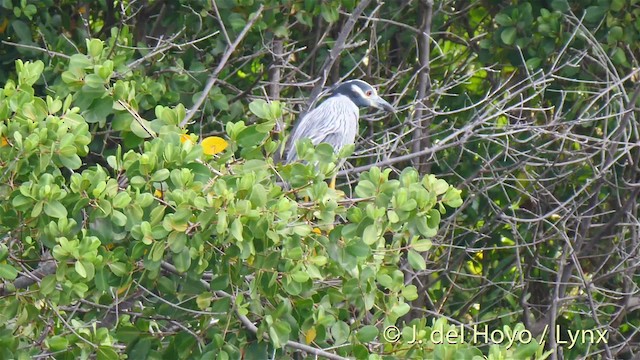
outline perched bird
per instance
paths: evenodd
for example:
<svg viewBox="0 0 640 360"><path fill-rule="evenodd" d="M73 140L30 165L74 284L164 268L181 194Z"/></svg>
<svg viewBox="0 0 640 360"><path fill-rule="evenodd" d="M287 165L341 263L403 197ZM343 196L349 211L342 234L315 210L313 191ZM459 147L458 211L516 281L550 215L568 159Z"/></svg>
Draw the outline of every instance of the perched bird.
<svg viewBox="0 0 640 360"><path fill-rule="evenodd" d="M369 84L361 80L349 80L334 87L325 101L300 119L291 136L285 151L285 163L290 163L298 160L295 144L299 139L309 138L312 144L329 143L337 153L346 145L355 143L356 136L358 132L359 108L371 107L390 112L395 112L394 108L386 101L377 95L377 91Z"/></svg>

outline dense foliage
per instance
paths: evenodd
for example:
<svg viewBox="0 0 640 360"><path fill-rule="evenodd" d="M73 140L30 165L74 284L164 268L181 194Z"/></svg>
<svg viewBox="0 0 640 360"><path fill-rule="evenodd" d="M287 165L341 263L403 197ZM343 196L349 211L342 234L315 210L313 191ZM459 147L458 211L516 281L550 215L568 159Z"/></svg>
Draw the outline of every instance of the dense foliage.
<svg viewBox="0 0 640 360"><path fill-rule="evenodd" d="M639 132L637 128L640 4L637 0L541 1L407 1L403 2L254 0L117 2L4 0L0 4L0 210L0 356L4 358L188 358L253 359L315 356L333 358L499 359L584 357L631 358L637 355L638 261ZM328 145L298 144L306 162L283 166L275 161L295 119L321 97L326 87L348 77L368 80L399 110L395 116L363 115L358 143L336 155ZM338 189L329 188L326 180L338 171ZM343 169L335 169L338 157L350 159ZM581 330L581 341L568 341Z"/></svg>

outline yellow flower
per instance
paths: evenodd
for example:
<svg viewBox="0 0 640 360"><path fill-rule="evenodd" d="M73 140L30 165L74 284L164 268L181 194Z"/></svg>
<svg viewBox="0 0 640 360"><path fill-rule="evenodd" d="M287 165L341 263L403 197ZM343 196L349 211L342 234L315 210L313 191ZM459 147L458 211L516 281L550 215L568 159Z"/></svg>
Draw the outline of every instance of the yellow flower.
<svg viewBox="0 0 640 360"><path fill-rule="evenodd" d="M182 134L181 133L180 138L181 143L184 143L188 141L191 142L191 138L189 134Z"/></svg>
<svg viewBox="0 0 640 360"><path fill-rule="evenodd" d="M201 144L203 148L203 152L208 155L214 155L219 153L225 150L228 144L225 140L219 137L212 136L207 138L203 139Z"/></svg>
<svg viewBox="0 0 640 360"><path fill-rule="evenodd" d="M9 145L8 141L6 137L2 136L1 138L0 136L0 147L8 146Z"/></svg>

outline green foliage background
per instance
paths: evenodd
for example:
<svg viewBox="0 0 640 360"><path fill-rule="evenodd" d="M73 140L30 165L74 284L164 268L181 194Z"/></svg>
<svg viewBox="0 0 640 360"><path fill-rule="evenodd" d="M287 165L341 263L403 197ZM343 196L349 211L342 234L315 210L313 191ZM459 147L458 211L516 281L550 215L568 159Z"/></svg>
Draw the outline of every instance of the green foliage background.
<svg viewBox="0 0 640 360"><path fill-rule="evenodd" d="M637 0L541 1L407 1L403 2L254 0L113 2L3 0L0 4L0 247L0 357L5 358L196 358L243 359L324 357L329 358L505 359L582 357L631 358L637 353L637 260L639 175L637 118L640 4ZM365 115L360 125L360 138L338 178L339 190L330 189L325 181L336 171L337 155L327 146L299 145L308 163L284 166L273 160L293 123L323 88L348 77L370 81L399 110L396 116ZM434 343L432 333L443 330L461 331L480 325L509 334L528 332L533 336L526 344ZM606 330L607 342L563 343L569 330ZM230 144L223 152L209 156L199 142L207 136L222 136ZM394 341L384 334L395 325L402 335Z"/></svg>

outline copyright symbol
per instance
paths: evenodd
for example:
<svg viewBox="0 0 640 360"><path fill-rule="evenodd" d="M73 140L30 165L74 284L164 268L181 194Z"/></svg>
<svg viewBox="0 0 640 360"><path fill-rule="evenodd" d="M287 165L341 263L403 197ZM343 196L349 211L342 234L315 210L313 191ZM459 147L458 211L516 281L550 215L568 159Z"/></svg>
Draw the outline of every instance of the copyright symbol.
<svg viewBox="0 0 640 360"><path fill-rule="evenodd" d="M394 343L398 341L400 339L401 335L400 330L395 326L391 325L386 327L383 332L383 336L384 340L390 343Z"/></svg>

